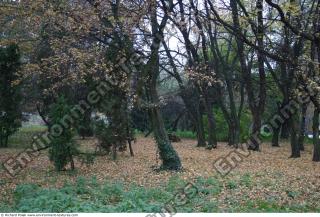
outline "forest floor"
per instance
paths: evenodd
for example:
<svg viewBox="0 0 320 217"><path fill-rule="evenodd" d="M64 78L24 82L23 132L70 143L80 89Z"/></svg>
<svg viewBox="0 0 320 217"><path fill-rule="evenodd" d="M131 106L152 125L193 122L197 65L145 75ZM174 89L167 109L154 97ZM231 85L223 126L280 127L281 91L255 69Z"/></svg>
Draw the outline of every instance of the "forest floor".
<svg viewBox="0 0 320 217"><path fill-rule="evenodd" d="M92 165L88 165L76 162L77 171L57 173L48 159L46 151L29 163L25 169L15 177L10 177L2 167L0 173L0 186L1 196L0 203L13 204L13 193L18 184L32 183L45 188L60 188L67 182L75 182L80 177L90 178L95 177L98 182L110 181L115 183L120 182L125 186L134 185L145 188L160 188L175 180L181 182L202 183L199 197L206 202L207 206L192 207L191 211L211 212L258 211L320 211L320 164L312 162L312 145L306 145L306 149L302 154L301 158L295 159L290 158L290 145L283 142L279 148L272 147L268 144L261 144L261 152L253 152L241 162L237 166L231 173L223 177L215 170L213 164L218 158L226 156L233 150L224 143L219 143L218 148L210 151L203 148L196 147L196 140L184 140L174 144L183 164L183 170L179 172L153 171L154 166L160 166L160 161L154 140L150 138L138 137L137 142L133 145L135 156L131 158L129 152L119 153L116 161L112 160L110 156L98 156ZM9 156L13 156L23 150L16 148L1 149L0 161L4 162ZM80 140L83 149L94 149L94 145L97 141L93 139ZM212 180L216 180L219 190L212 192ZM207 192L206 187L211 190ZM210 206L207 204L215 204Z"/></svg>

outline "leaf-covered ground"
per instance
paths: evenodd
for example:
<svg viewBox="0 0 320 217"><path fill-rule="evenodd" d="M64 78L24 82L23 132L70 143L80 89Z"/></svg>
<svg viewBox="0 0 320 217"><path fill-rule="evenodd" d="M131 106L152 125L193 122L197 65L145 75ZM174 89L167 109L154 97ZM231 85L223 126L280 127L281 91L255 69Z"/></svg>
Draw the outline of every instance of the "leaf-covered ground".
<svg viewBox="0 0 320 217"><path fill-rule="evenodd" d="M290 146L284 142L280 148L273 148L268 144L263 144L260 152L254 152L242 162L226 177L222 177L215 170L213 164L218 158L229 154L233 149L221 142L216 150L209 151L203 148L197 148L195 140L184 140L174 145L181 158L184 169L180 172L157 172L152 169L160 164L160 160L157 154L157 150L153 139L139 137L134 146L135 157L130 157L129 153L119 153L117 161L112 161L110 157L106 156L97 157L91 166L76 162L77 172L67 172L59 173L55 172L45 151L32 162L17 177L11 178L1 168L0 181L0 190L2 194L0 204L5 204L18 211L17 199L13 193L18 185L29 183L39 186L39 192L32 197L40 197L45 189L64 189L67 183L76 183L81 179L90 180L94 179L98 184L103 186L105 182L112 183L122 183L122 195L128 195L133 184L139 193L144 188L146 194L153 189L163 189L163 191L173 195L182 182L194 182L199 189L199 194L189 203L179 211L214 212L276 211L320 211L320 163L312 163L312 145L306 145L306 151L302 152L302 157L297 159L288 158L290 154ZM130 210L131 204L127 209L131 211L157 211L162 204L171 196L145 198L146 205L152 201L158 205L153 208L143 210L136 205ZM3 162L10 156L17 154L22 149L2 149L0 155L1 162ZM122 203L129 204L123 197L116 205L111 201L109 205L113 205L111 211L126 211ZM81 141L83 149L89 150L93 148L96 141L92 139ZM81 201L85 200L89 203L97 190L93 191L87 196L80 196ZM73 211L78 209L61 209L61 211ZM174 189L168 190L169 185L175 185ZM91 211L96 211L91 206ZM104 210L96 208L97 211Z"/></svg>

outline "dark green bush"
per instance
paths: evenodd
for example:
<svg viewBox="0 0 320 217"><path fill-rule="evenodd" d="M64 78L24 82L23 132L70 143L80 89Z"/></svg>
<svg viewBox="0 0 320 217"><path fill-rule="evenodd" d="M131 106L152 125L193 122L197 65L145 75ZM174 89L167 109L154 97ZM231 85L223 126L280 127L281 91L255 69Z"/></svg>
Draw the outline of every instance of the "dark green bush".
<svg viewBox="0 0 320 217"><path fill-rule="evenodd" d="M0 147L8 147L8 140L11 135L14 134L21 125L22 118L21 105L22 96L21 91L21 76L19 76L18 71L20 67L20 53L19 49L17 45L13 44L6 47L0 47Z"/></svg>
<svg viewBox="0 0 320 217"><path fill-rule="evenodd" d="M65 128L61 123L64 117L69 116L71 109L64 97L60 97L55 104L52 105L50 111L49 115L51 127L50 125L50 133L56 127L63 130L58 135L54 135L50 134L52 139L51 140L51 147L49 151L49 159L53 162L55 167L58 172L64 170L67 164L71 163L71 169L74 170L74 165L73 158L78 152L74 138L73 140L74 134L73 126Z"/></svg>
<svg viewBox="0 0 320 217"><path fill-rule="evenodd" d="M227 142L228 140L228 125L221 110L221 109L214 108L214 112L216 123L216 132L217 140L221 142ZM241 116L240 123L240 138L241 142L245 142L249 137L251 122L251 116L249 111L243 111ZM205 129L206 136L208 133L208 123L207 118L205 115L203 118Z"/></svg>
<svg viewBox="0 0 320 217"><path fill-rule="evenodd" d="M220 142L227 142L228 140L228 125L225 119L221 110L222 109L214 109L214 112L216 124L216 132L217 140ZM249 111L244 111L242 114L240 122L240 138L241 142L245 142L249 137L250 136L251 116ZM181 138L194 139L196 139L196 133L191 131L184 131L178 130L174 133ZM208 124L207 117L206 114L203 118L204 125L206 138L208 135Z"/></svg>

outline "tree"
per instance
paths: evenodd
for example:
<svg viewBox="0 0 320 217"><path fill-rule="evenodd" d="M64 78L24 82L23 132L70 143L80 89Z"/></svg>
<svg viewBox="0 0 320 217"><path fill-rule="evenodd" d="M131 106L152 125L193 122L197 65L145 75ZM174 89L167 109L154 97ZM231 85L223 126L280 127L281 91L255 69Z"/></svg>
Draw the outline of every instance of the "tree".
<svg viewBox="0 0 320 217"><path fill-rule="evenodd" d="M75 170L74 160L74 156L78 154L78 151L76 147L76 144L73 138L74 136L74 132L73 127L69 128L65 128L60 124L62 119L66 116L70 114L71 108L68 104L64 97L59 97L56 103L51 106L49 116L50 124L51 124L49 129L51 133L52 132L57 131L55 136L51 134L51 146L49 150L49 159L53 162L55 167L57 171L65 170L65 168L70 162L71 170Z"/></svg>
<svg viewBox="0 0 320 217"><path fill-rule="evenodd" d="M21 107L21 102L22 98L21 93L21 77L18 72L21 64L20 61L20 52L18 47L15 43L5 47L0 47L0 147L8 147L8 139L12 134L16 132L21 125L22 116Z"/></svg>
<svg viewBox="0 0 320 217"><path fill-rule="evenodd" d="M160 110L159 105L160 102L157 90L157 83L160 71L159 60L159 50L161 43L163 39L163 32L166 25L168 19L168 15L166 13L161 20L160 24L158 23L157 10L157 1L152 1L150 8L151 12L150 16L152 36L152 43L150 47L150 58L147 63L145 67L146 73L148 76L147 89L150 94L150 103L149 108L154 134L155 140L157 144L159 151L160 156L162 160L162 164L161 169L168 170L179 170L182 168L180 159L177 153L174 149L168 137Z"/></svg>

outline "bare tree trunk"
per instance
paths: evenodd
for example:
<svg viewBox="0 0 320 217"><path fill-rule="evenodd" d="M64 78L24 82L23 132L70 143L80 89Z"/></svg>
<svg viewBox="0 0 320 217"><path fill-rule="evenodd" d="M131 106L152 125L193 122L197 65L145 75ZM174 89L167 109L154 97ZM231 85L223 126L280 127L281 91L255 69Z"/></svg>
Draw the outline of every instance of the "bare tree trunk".
<svg viewBox="0 0 320 217"><path fill-rule="evenodd" d="M300 126L299 133L298 144L300 148L301 152L302 151L306 150L304 148L305 128L306 126L306 119L307 105L302 105L301 117L300 122Z"/></svg>
<svg viewBox="0 0 320 217"><path fill-rule="evenodd" d="M70 156L71 160L70 158L71 166L71 170L74 171L75 170L75 166L73 156L72 155Z"/></svg>
<svg viewBox="0 0 320 217"><path fill-rule="evenodd" d="M247 63L245 51L244 43L240 35L242 35L242 30L239 19L239 15L238 4L236 0L230 0L230 4L232 11L233 26L236 30L235 35L236 33L237 50L240 62L242 78L245 85L248 97L249 105L252 114L253 120L253 133L260 133L261 121L261 116L264 111L265 102L266 96L266 79L264 67L264 56L260 51L263 47L263 36L264 32L262 10L263 12L263 0L257 0L258 16L258 29L253 29L257 34L258 47L261 49L257 52L258 59L259 81L259 100L260 101L256 102L254 90L251 75L251 68ZM259 145L256 141L255 143L251 143L248 149L255 151L259 151Z"/></svg>
<svg viewBox="0 0 320 217"><path fill-rule="evenodd" d="M298 131L299 127L298 126L297 115L293 113L289 120L290 126L290 134L291 150L292 154L291 154L290 158L299 158L300 156L300 148L298 142Z"/></svg>
<svg viewBox="0 0 320 217"><path fill-rule="evenodd" d="M228 144L230 146L234 146L236 148L238 147L241 141L240 140L240 120L236 119L233 119L231 120L227 122L231 122L230 123L228 123L228 127L228 135L229 139Z"/></svg>
<svg viewBox="0 0 320 217"><path fill-rule="evenodd" d="M273 128L272 142L272 146L275 147L280 147L279 142L280 129L281 129L280 127L277 127Z"/></svg>
<svg viewBox="0 0 320 217"><path fill-rule="evenodd" d="M261 125L261 114L259 112L255 111L251 111L253 120L253 123L252 134L255 134L260 135ZM259 151L260 149L258 141L254 140L247 149L254 151Z"/></svg>
<svg viewBox="0 0 320 217"><path fill-rule="evenodd" d="M235 142L235 138L234 127L233 123L230 121L228 121L228 145L230 146L234 146Z"/></svg>
<svg viewBox="0 0 320 217"><path fill-rule="evenodd" d="M283 124L281 126L281 136L280 134L281 139L289 139L290 135L290 127L289 120L285 120ZM289 98L289 96L284 96L285 99L283 100L282 104L282 108L286 106L287 104L288 106L289 100L285 98Z"/></svg>
<svg viewBox="0 0 320 217"><path fill-rule="evenodd" d="M180 94L181 97L191 118L191 120L193 124L196 129L197 137L197 146L200 147L204 147L206 146L204 129L201 111L200 110L200 97L198 92L199 91L194 88L194 84L190 84L186 86L184 86L183 81L174 62L174 60L166 43L164 42L163 41L163 45L170 62L170 66L172 67L174 77L177 81L181 91Z"/></svg>
<svg viewBox="0 0 320 217"><path fill-rule="evenodd" d="M5 138L4 147L8 147L8 145L9 135L6 135Z"/></svg>
<svg viewBox="0 0 320 217"><path fill-rule="evenodd" d="M1 131L0 138L0 146L1 148L5 148L4 140L4 136L2 132Z"/></svg>
<svg viewBox="0 0 320 217"><path fill-rule="evenodd" d="M8 146L8 144L9 136L5 134L7 133L1 133L0 136L0 148L7 148Z"/></svg>
<svg viewBox="0 0 320 217"><path fill-rule="evenodd" d="M134 157L134 152L132 147L132 143L130 139L128 140L130 155L132 157Z"/></svg>
<svg viewBox="0 0 320 217"><path fill-rule="evenodd" d="M215 121L213 113L213 109L212 104L208 98L209 97L204 97L206 98L205 101L208 119L208 142L207 149L212 150L210 149L217 148L217 144L216 129Z"/></svg>
<svg viewBox="0 0 320 217"><path fill-rule="evenodd" d="M313 121L313 143L314 147L313 156L313 161L318 162L320 162L320 149L319 132L319 118L320 110L316 107L314 112Z"/></svg>
<svg viewBox="0 0 320 217"><path fill-rule="evenodd" d="M206 147L205 134L203 122L202 115L200 109L197 109L196 114L196 126L197 140L198 142L197 147Z"/></svg>
<svg viewBox="0 0 320 217"><path fill-rule="evenodd" d="M117 143L116 143L112 145L112 159L115 160L117 159Z"/></svg>
<svg viewBox="0 0 320 217"><path fill-rule="evenodd" d="M290 135L290 133L288 121L286 121L282 124L281 129L281 138L284 139L288 139Z"/></svg>
<svg viewBox="0 0 320 217"><path fill-rule="evenodd" d="M272 140L272 147L280 147L279 142L279 138L281 130L281 126L277 125L278 126L272 127L273 131ZM281 103L279 102L275 103L277 104L277 113L280 114L281 107Z"/></svg>

